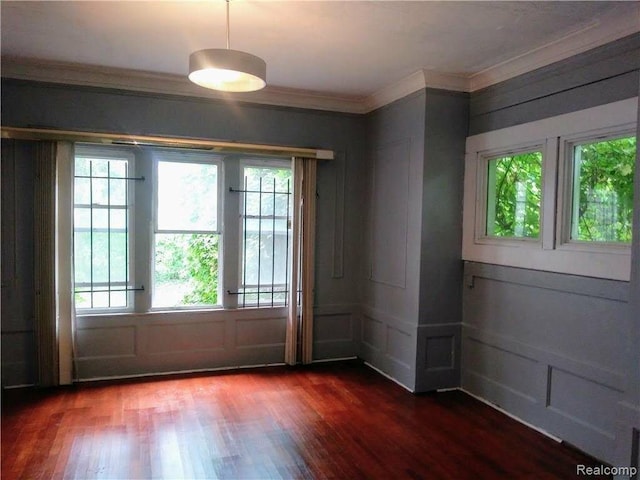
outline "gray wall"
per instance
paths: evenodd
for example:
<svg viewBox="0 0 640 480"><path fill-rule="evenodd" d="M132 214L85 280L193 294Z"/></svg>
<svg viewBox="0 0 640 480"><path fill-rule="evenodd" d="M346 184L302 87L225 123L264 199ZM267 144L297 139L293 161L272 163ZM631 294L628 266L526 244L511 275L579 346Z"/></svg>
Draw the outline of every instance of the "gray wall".
<svg viewBox="0 0 640 480"><path fill-rule="evenodd" d="M633 327L628 316L629 286L628 282L618 282L475 263L465 265L462 387L467 390L542 428L601 459L613 462L615 447L617 406L626 387L626 348Z"/></svg>
<svg viewBox="0 0 640 480"><path fill-rule="evenodd" d="M35 373L34 366L34 309L35 295L34 291L33 234L34 223L33 206L34 187L33 176L35 149L27 142L8 140L2 140L1 172L2 176L1 226L2 290L1 306L2 372L2 385L23 385L33 383Z"/></svg>
<svg viewBox="0 0 640 480"><path fill-rule="evenodd" d="M315 360L356 356L359 330L357 279L359 275L360 209L362 192L360 179L364 134L364 119L360 116L308 110L261 106L163 95L154 95L4 79L2 85L2 125L20 127L35 126L62 129L193 137L279 145L314 147L335 150L337 159L320 163L318 171L318 214L316 266L316 312L314 356ZM222 312L118 317L101 316L79 318L76 331L77 373L79 378L86 378L283 362L284 312L276 309L265 312ZM22 331L31 336L29 312L19 312L17 304L5 303L3 297L2 314L3 362L24 364L19 373L3 376L3 384L32 383L33 355L26 347L18 352L10 336ZM12 173L3 167L3 181L11 182ZM30 254L25 250L17 255L27 263ZM23 177L34 174L28 170ZM24 179L15 177L20 184Z"/></svg>
<svg viewBox="0 0 640 480"><path fill-rule="evenodd" d="M422 225L420 268L420 297L417 358L416 363L416 392L460 386L460 348L462 288L462 263L461 259L463 186L465 141L467 135L469 100L468 95L439 90L427 89L425 124L425 159L423 176Z"/></svg>
<svg viewBox="0 0 640 480"><path fill-rule="evenodd" d="M639 76L639 62L640 34L635 34L567 59L472 93L470 106L469 135L494 130L617 101L636 96Z"/></svg>
<svg viewBox="0 0 640 480"><path fill-rule="evenodd" d="M363 211L366 216L365 241L366 248L362 287L362 325L360 355L363 359L412 390L415 389L417 338L419 312L422 199L425 139L426 91L421 91L379 109L368 116L368 167L364 172L367 176L367 193Z"/></svg>
<svg viewBox="0 0 640 480"><path fill-rule="evenodd" d="M465 286L463 294L462 360L462 387L599 458L617 465L637 464L638 425L640 418L638 404L639 365L638 333L640 318L638 264L639 253L638 238L635 234L633 250L633 274L631 282L619 282L472 263L465 265ZM474 93L471 97L470 131L475 134L636 96L639 92L640 36L636 34L608 45ZM636 234L640 208L640 195L635 196Z"/></svg>
<svg viewBox="0 0 640 480"><path fill-rule="evenodd" d="M423 391L459 386L462 261L461 256L461 220L463 190L464 142L467 133L468 95L430 89L426 89L372 112L368 117L368 149L370 161L366 213L366 250L362 296L362 326L360 356L413 391Z"/></svg>
<svg viewBox="0 0 640 480"><path fill-rule="evenodd" d="M617 436L615 462L619 464L628 464L631 457L631 464L640 469L640 327L640 147L636 152L635 188L634 193L635 202L634 217L634 233L632 246L630 292L630 301L628 313L631 330L627 343L627 349L625 353L627 378L626 388L622 399L618 405L617 426ZM640 138L640 107L638 111L637 138ZM638 83L638 92L640 97L640 77Z"/></svg>

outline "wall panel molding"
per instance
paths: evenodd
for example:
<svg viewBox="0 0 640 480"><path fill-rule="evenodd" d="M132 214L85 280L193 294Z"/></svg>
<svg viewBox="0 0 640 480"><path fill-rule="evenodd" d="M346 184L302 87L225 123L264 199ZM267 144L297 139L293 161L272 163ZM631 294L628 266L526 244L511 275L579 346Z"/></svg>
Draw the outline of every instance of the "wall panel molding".
<svg viewBox="0 0 640 480"><path fill-rule="evenodd" d="M409 139L402 139L381 146L374 151L373 158L371 196L371 216L372 222L371 233L370 281L404 289L407 285L407 246L409 230L410 185L411 163Z"/></svg>
<svg viewBox="0 0 640 480"><path fill-rule="evenodd" d="M344 278L344 240L345 218L346 180L346 168L347 162L346 153L340 152L336 152L336 161L330 164L334 166L335 176L334 211L333 234L333 250L332 273L332 278Z"/></svg>
<svg viewBox="0 0 640 480"><path fill-rule="evenodd" d="M477 263L465 263L464 320L462 327L462 388L545 430L606 462L614 462L622 434L628 437L634 433L620 425L621 400L631 380L623 369L626 363L623 357L631 350L628 341L630 324L623 314L630 288L627 282L605 280ZM534 316L521 311L532 307L531 299L537 299ZM583 338L585 329L592 334L588 341L576 342L576 338ZM536 334L542 328L543 334Z"/></svg>
<svg viewBox="0 0 640 480"><path fill-rule="evenodd" d="M475 342L516 354L525 358L535 360L550 366L554 366L585 377L602 384L609 388L619 391L623 391L626 383L625 375L597 365L572 358L562 354L521 342L509 337L480 329L463 323L463 338Z"/></svg>

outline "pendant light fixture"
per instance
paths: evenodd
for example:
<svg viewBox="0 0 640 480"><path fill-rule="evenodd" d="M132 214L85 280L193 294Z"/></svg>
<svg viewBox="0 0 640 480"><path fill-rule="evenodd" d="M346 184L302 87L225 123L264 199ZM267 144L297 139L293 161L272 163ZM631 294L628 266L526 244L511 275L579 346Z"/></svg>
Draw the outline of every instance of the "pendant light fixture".
<svg viewBox="0 0 640 480"><path fill-rule="evenodd" d="M226 49L204 49L192 53L189 58L189 80L203 87L226 92L249 92L259 90L266 86L266 62L260 58L245 52L230 49L229 32L229 0L226 0Z"/></svg>

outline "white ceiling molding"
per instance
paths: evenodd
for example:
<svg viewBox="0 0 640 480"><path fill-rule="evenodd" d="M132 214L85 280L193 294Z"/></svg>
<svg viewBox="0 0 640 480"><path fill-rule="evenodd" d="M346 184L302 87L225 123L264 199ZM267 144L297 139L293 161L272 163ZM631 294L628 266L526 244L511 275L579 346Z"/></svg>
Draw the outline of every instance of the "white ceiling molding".
<svg viewBox="0 0 640 480"><path fill-rule="evenodd" d="M590 24L559 39L474 74L469 77L469 91L473 92L536 69L570 57L640 31L640 23L635 16L622 16L617 14L602 17L599 21L595 21Z"/></svg>
<svg viewBox="0 0 640 480"><path fill-rule="evenodd" d="M366 112L364 98L355 96L325 95L317 92L273 87L267 87L259 92L230 94L206 89L193 84L184 76L148 72L124 69L59 62L2 57L2 76L8 78L64 84L120 89L132 91L175 95L222 100L229 100L260 104L361 114Z"/></svg>
<svg viewBox="0 0 640 480"><path fill-rule="evenodd" d="M410 94L425 88L434 88L464 92L468 91L469 83L467 78L463 76L447 74L425 70L420 70L401 80L378 91L365 99L366 111L368 112L389 104Z"/></svg>

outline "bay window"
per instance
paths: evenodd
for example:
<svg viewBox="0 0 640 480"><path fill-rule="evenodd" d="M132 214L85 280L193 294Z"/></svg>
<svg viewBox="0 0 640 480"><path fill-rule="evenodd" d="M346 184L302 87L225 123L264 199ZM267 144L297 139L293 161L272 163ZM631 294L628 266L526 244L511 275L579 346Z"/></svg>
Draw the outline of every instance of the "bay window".
<svg viewBox="0 0 640 480"><path fill-rule="evenodd" d="M287 301L292 242L290 235L292 208L291 162L281 158L233 154L223 155L206 151L144 147L132 148L77 144L75 156L74 212L74 270L76 310L80 313L135 312L188 309L284 306Z"/></svg>

